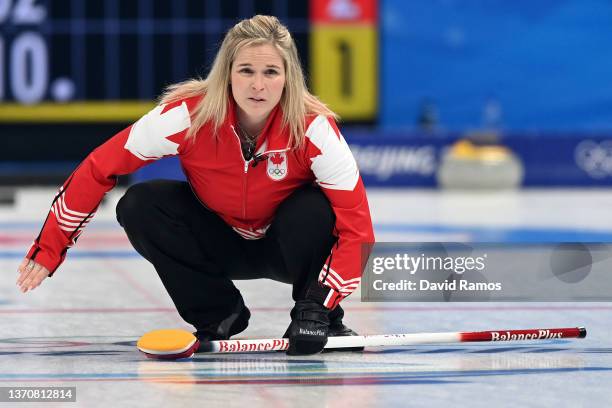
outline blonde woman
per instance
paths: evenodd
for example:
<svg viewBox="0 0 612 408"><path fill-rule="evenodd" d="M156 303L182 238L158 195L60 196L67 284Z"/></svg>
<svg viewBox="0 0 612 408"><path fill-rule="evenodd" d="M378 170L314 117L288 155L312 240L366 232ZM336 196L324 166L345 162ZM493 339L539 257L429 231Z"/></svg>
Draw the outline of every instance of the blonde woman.
<svg viewBox="0 0 612 408"><path fill-rule="evenodd" d="M227 32L208 76L169 86L155 109L93 151L60 188L41 232L19 267L18 284L23 292L34 289L57 269L95 212L105 193L114 187L118 175L127 174L165 156L178 155L188 182L158 180L132 185L117 204L117 218L135 249L154 266L182 318L194 326L200 342L228 338L246 329L250 313L232 280L267 278L293 285L294 306L286 335L290 341L289 354L313 354L322 350L329 336L356 334L342 323L343 311L338 303L357 288L363 268L362 245L374 242L367 197L354 159L335 122L335 114L307 90L294 42L287 28L274 17L260 15L240 22Z"/></svg>

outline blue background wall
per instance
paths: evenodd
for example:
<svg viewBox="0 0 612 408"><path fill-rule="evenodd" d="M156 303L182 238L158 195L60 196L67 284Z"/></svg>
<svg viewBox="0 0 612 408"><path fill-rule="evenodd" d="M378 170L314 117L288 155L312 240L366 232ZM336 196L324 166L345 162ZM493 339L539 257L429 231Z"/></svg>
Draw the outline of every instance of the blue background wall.
<svg viewBox="0 0 612 408"><path fill-rule="evenodd" d="M430 99L437 108L441 128L457 130L491 124L514 130L593 130L612 129L612 2L603 0L485 0L462 1L446 0L414 1L382 0L381 6L381 125L386 129L414 125L424 99ZM501 109L501 118L495 119L496 102ZM488 120L484 112L490 100Z"/></svg>

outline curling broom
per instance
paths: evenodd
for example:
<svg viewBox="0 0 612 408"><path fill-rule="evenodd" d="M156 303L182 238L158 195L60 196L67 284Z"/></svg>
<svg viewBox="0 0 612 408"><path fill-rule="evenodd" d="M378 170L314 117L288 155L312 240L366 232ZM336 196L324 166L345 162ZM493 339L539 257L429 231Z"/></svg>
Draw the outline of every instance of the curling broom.
<svg viewBox="0 0 612 408"><path fill-rule="evenodd" d="M402 346L432 344L446 344L470 342L492 342L531 341L574 338L585 338L587 333L585 327L575 327L571 328L557 328L483 331L475 332L453 332L396 334L329 337L325 348L336 348ZM287 349L289 345L289 340L284 338L262 339L240 339L212 341L200 344L199 340L190 332L183 330L157 330L147 333L140 338L137 344L138 349L150 358L161 359L175 359L191 357L196 351L200 353L240 353L282 351Z"/></svg>

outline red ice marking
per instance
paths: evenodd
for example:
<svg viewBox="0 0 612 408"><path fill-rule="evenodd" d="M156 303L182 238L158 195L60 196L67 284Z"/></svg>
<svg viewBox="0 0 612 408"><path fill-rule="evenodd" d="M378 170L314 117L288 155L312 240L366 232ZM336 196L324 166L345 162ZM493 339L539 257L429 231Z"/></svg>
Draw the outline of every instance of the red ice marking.
<svg viewBox="0 0 612 408"><path fill-rule="evenodd" d="M567 306L517 306L505 307L501 306L491 307L413 307L409 306L401 307L357 307L345 306L343 310L353 313L365 312L369 313L378 311L383 312L400 312L404 311L417 312L444 312L446 313L460 311L540 311L544 312L549 311L607 311L612 310L612 306L583 306L569 305ZM176 313L176 309L169 307L153 307L149 308L51 308L9 309L0 309L0 314L28 314L71 313ZM250 307L250 311L263 312L287 312L290 307Z"/></svg>
<svg viewBox="0 0 612 408"><path fill-rule="evenodd" d="M150 377L128 378L123 377L89 378L68 377L57 377L49 378L45 377L35 378L30 377L26 378L15 377L13 378L0 378L0 382L91 382L120 382L135 381L173 384L232 385L244 384L259 385L368 385L385 384L389 379L383 376L348 377L318 378L308 377L304 378L250 379L182 379L163 377Z"/></svg>
<svg viewBox="0 0 612 408"><path fill-rule="evenodd" d="M369 313L378 311L385 312L401 312L405 311L416 312L441 312L470 311L563 311L581 311L612 310L612 306L578 306L573 304L565 306L454 306L442 307L398 306L354 307L343 304L343 309L352 313L363 312ZM270 311L274 312L287 311L289 308L275 307L248 307L252 311Z"/></svg>
<svg viewBox="0 0 612 408"><path fill-rule="evenodd" d="M80 249L89 248L94 248L99 249L110 246L115 247L119 245L124 246L131 246L127 237L124 233L91 233L88 230L88 234L80 238L78 245ZM17 245L28 246L32 243L33 237L31 231L26 233L22 233L0 234L0 245Z"/></svg>
<svg viewBox="0 0 612 408"><path fill-rule="evenodd" d="M44 348L45 349L52 347L72 347L87 346L93 344L88 342L64 341L51 341L47 340L35 341L24 341L21 339L0 339L0 344L4 343L15 344L14 346L6 347L0 346L0 350L30 349Z"/></svg>
<svg viewBox="0 0 612 408"><path fill-rule="evenodd" d="M159 381L164 383L193 384L204 384L237 385L241 384L262 385L371 385L384 384L390 380L384 376L368 376L364 377L348 377L316 378L310 377L257 379L198 379L188 380L190 379L181 380L169 379L165 381Z"/></svg>
<svg viewBox="0 0 612 408"><path fill-rule="evenodd" d="M66 313L150 313L154 312L167 313L176 313L176 309L172 308L54 308L43 308L39 309L0 309L0 314L50 314L59 313L57 314Z"/></svg>
<svg viewBox="0 0 612 408"><path fill-rule="evenodd" d="M48 377L32 378L33 377L23 378L16 377L12 378L8 378L4 379L0 378L0 382L62 382L99 382L103 381L107 382L112 381L144 381L140 378L120 378L122 377L114 378L86 378L64 377L60 377L46 378Z"/></svg>
<svg viewBox="0 0 612 408"><path fill-rule="evenodd" d="M135 290L141 294L148 302L155 306L160 307L166 306L159 300L159 296L157 296L151 292L149 290L139 283L139 281L131 277L130 273L123 268L119 267L116 263L106 260L105 259L104 263L111 271L117 274L125 281Z"/></svg>

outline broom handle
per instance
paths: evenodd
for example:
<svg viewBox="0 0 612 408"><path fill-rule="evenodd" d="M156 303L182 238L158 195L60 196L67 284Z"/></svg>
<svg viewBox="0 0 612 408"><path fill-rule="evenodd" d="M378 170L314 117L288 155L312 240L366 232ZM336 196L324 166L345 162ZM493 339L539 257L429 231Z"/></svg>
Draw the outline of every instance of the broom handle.
<svg viewBox="0 0 612 408"><path fill-rule="evenodd" d="M559 328L485 331L475 332L459 332L425 333L374 335L329 337L325 348L379 347L384 346L405 346L423 344L441 344L471 342L530 341L569 338L585 338L587 333L585 327L575 327L571 328ZM278 351L286 350L289 345L288 339L256 339L212 341L200 345L199 352L224 353L232 353Z"/></svg>

